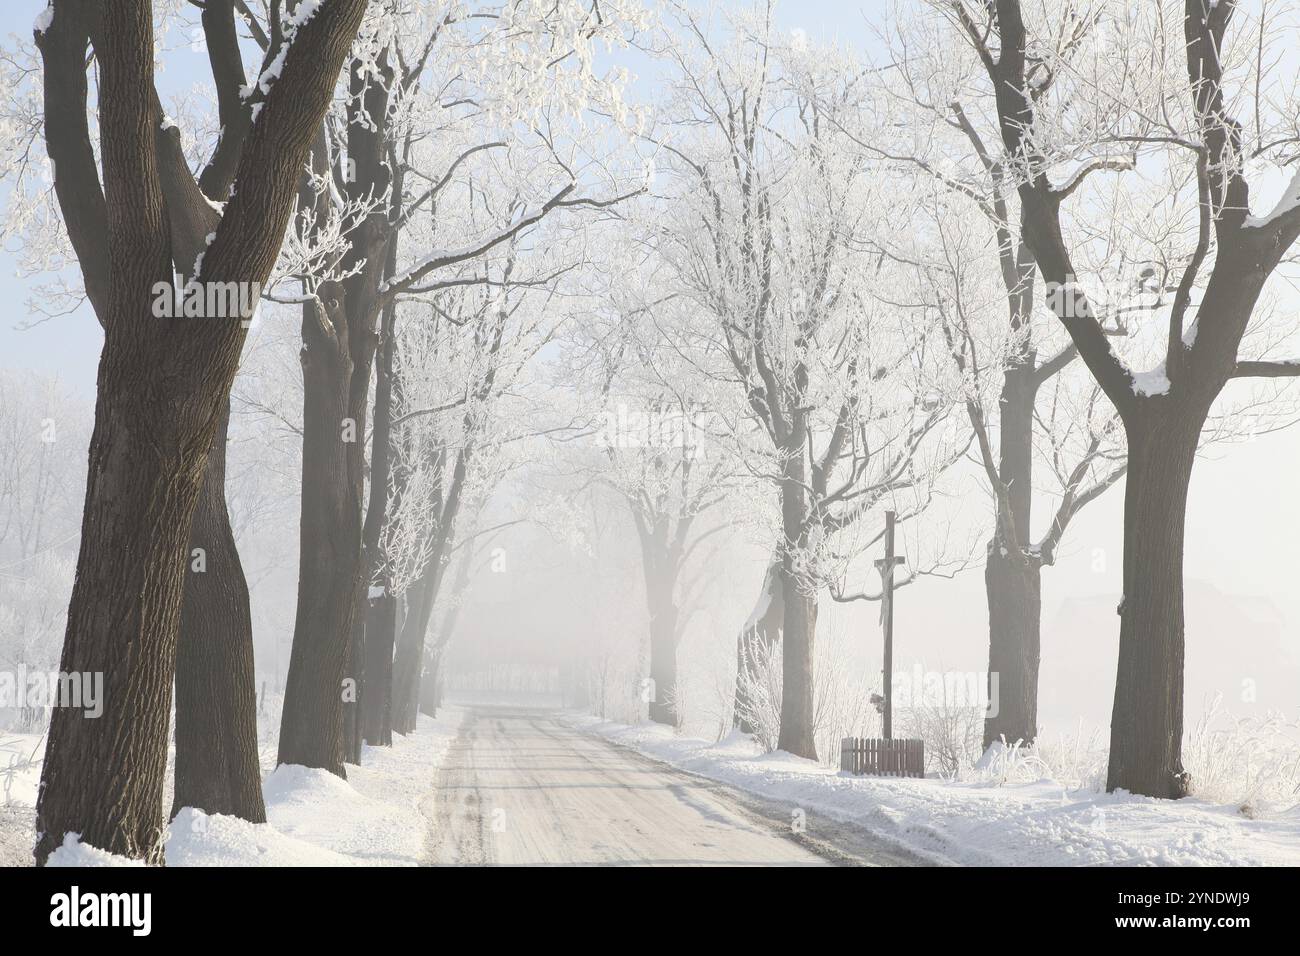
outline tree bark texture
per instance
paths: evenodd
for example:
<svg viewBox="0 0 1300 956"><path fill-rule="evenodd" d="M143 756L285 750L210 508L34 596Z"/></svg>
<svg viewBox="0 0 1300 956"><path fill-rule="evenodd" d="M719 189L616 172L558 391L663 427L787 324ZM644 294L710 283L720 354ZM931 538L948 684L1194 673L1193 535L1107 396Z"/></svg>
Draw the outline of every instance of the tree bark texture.
<svg viewBox="0 0 1300 956"><path fill-rule="evenodd" d="M397 599L392 593L393 583L383 552L383 540L388 518L389 488L393 473L392 449L393 369L397 315L395 303L389 303L382 311L376 370L375 404L371 449L370 490L363 530L363 561L367 585L377 580L382 593L364 604L364 673L361 718L362 739L373 745L391 746L392 741L391 702ZM389 243L385 273L390 276L395 270L396 243ZM400 170L394 181L394 193L399 196L402 188ZM402 476L398 474L395 495L400 497Z"/></svg>
<svg viewBox="0 0 1300 956"><path fill-rule="evenodd" d="M393 666L392 730L404 735L414 732L417 722L419 688L423 673L424 644L441 578L440 562L435 554L418 583L399 635Z"/></svg>
<svg viewBox="0 0 1300 956"><path fill-rule="evenodd" d="M1036 738L1037 693L1040 656L1041 600L1041 562L1029 552L1032 516L1034 407L1037 390L1032 355L1005 371L1000 403L998 475L1006 492L998 496L995 534L989 546L985 572L986 591L989 613L989 703L994 712L985 717L984 748L1003 737L1010 744L1020 741L1031 745Z"/></svg>
<svg viewBox="0 0 1300 956"><path fill-rule="evenodd" d="M343 761L359 761L364 654L364 605L369 584L362 552L362 507L370 378L376 346L379 293L391 232L385 208L371 213L349 233L349 247L341 267L350 276L332 288L333 296L304 309L304 421L311 416L314 427L304 426L303 564L300 568L298 611L281 732L280 761L322 767L341 774ZM386 195L390 181L386 153L388 84L370 82L362 63L349 66L347 148L352 174L344 185L349 197L361 199ZM335 699L344 680L350 681L348 699L337 704L318 699L335 680ZM323 136L316 135L324 154Z"/></svg>
<svg viewBox="0 0 1300 956"><path fill-rule="evenodd" d="M190 535L190 549L178 643L176 674L175 783L172 817L187 805L208 813L237 816L255 823L266 822L257 739L257 706L252 627L248 588L231 530L225 495L225 467L230 404L227 399L210 452ZM201 558L203 570L196 570L195 562Z"/></svg>
<svg viewBox="0 0 1300 956"><path fill-rule="evenodd" d="M678 610L673 597L673 576L666 568L658 567L646 575L647 596L650 607L650 676L655 694L649 702L648 714L651 721L676 727L679 717L675 702L678 678L677 669Z"/></svg>
<svg viewBox="0 0 1300 956"><path fill-rule="evenodd" d="M1126 485L1123 568L1124 592L1119 611L1121 623L1117 677L1111 728L1107 790L1123 789L1153 797L1179 798L1187 794L1190 781L1180 761L1183 731L1184 621L1183 555L1186 500L1203 416L1159 402L1137 414L1129 424L1129 468Z"/></svg>
<svg viewBox="0 0 1300 956"><path fill-rule="evenodd" d="M351 660L351 633L361 579L359 488L350 480L349 453L344 431L350 412L348 384L351 360L347 350L334 347L345 325L336 299L304 305L302 362L304 381L303 461L298 602L280 733L278 762L321 768L343 776L343 698ZM361 436L353 429L349 436L360 442Z"/></svg>
<svg viewBox="0 0 1300 956"><path fill-rule="evenodd" d="M784 594L784 618L782 632L782 657L783 673L780 730L777 748L798 756L815 760L814 654L817 613L816 589L801 565L810 543L808 537L811 532L808 509L808 468L805 451L808 438L806 417L801 413L794 416L795 424L782 467L783 475L780 490L784 544L781 557L781 571Z"/></svg>
<svg viewBox="0 0 1300 956"><path fill-rule="evenodd" d="M1031 744L1036 739L1041 609L1041 566L1035 562L1026 563L1002 552L996 542L990 549L985 570L986 589L989 612L989 712L984 721L984 748L1002 738L1009 744L1020 742Z"/></svg>
<svg viewBox="0 0 1300 956"><path fill-rule="evenodd" d="M245 336L242 322L225 317L173 320L153 317L154 286L172 280L172 227L158 162L152 7L141 0L116 4L95 35L103 184L101 201L93 151L84 139L86 7L63 0L40 41L47 74L46 118L59 198L79 196L87 202L65 220L82 249L107 251L102 262L87 262L87 289L102 297L105 346L101 355L80 549L61 661L62 671L103 674L103 714L93 720L78 709L57 707L51 721L38 806L36 859L39 864L73 832L95 847L152 862L162 862L162 791L190 529L211 449ZM263 103L262 124L247 138L238 164L237 189L205 254L202 281L262 284L274 264L311 134L322 116L364 8L363 0L344 0L326 6L301 28L272 94ZM88 236L103 210L104 233Z"/></svg>

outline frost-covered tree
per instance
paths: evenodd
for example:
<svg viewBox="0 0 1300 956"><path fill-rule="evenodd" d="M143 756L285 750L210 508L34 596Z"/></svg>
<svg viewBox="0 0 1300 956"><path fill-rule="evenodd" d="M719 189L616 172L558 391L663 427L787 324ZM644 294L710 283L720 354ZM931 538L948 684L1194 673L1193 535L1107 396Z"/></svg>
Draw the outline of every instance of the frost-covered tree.
<svg viewBox="0 0 1300 956"><path fill-rule="evenodd" d="M373 584L404 599L405 614L397 630L392 667L390 717L379 717L400 734L414 731L427 654L438 657L445 645L426 641L439 604L452 605L460 595L447 592L447 574L459 551L473 549L476 539L514 519L486 520L485 507L503 480L516 468L524 447L538 429L529 402L519 397L532 389L535 357L553 338L564 313L554 307L563 291L556 287L568 269L553 269L550 263L580 258L554 232L526 248L512 242L501 256L479 262L477 281L409 295L400 307L407 312L395 344L393 432L396 457L383 543L385 559Z"/></svg>
<svg viewBox="0 0 1300 956"><path fill-rule="evenodd" d="M1023 5L1016 0L977 4L954 0L936 5L948 16L953 35L973 48L986 76L982 106L995 116L1005 158L1005 176L1019 198L1020 234L1043 279L1045 299L1122 422L1128 445L1119 664L1112 723L1108 787L1160 797L1180 797L1189 789L1180 756L1183 733L1183 530L1191 469L1208 415L1227 382L1241 376L1293 376L1300 364L1242 357L1238 350L1272 276L1300 233L1300 188L1294 178L1270 212L1252 208L1249 173L1262 162L1284 165L1294 156L1296 101L1278 71L1279 23L1273 8L1248 9L1233 0L1186 0L1182 4L1070 3ZM1173 290L1148 336L1119 351L1105 321L1127 298L1105 294L1134 262ZM1141 202L1155 190L1162 202ZM1147 372L1133 363L1155 360Z"/></svg>
<svg viewBox="0 0 1300 956"><path fill-rule="evenodd" d="M100 5L75 0L54 0L35 25L44 85L44 137L64 227L80 267L86 293L105 331L78 567L69 609L61 669L105 673L105 713L94 721L68 708L55 709L43 769L36 857L41 862L72 832L101 849L152 861L161 861L161 799L190 529L245 334L244 313L157 318L159 288L170 298L176 271L184 288L260 288L272 270L292 208L294 185L366 5L364 0L290 3L279 19L248 108L251 124L231 126L197 179L185 159L176 125L164 115L154 83L156 49L152 5L141 0L116 5L107 17ZM98 149L93 146L88 101L90 64L96 69ZM259 792L243 810L258 816ZM226 186L208 194L204 177ZM118 769L87 775L86 766Z"/></svg>
<svg viewBox="0 0 1300 956"><path fill-rule="evenodd" d="M676 727L679 723L678 647L710 577L709 563L720 536L732 528L723 506L743 496L742 468L722 439L736 428L723 420L737 415L734 389L700 374L667 331L680 323L681 317L669 318L682 301L666 288L656 287L654 269L644 269L636 242L620 244L618 253L609 257L610 281L595 315L582 317L573 333L576 364L566 369L582 407L600 409L590 424L595 446L570 449L570 466L577 469L572 479L586 487L610 492L629 517L636 533L649 629L649 682L644 689L650 720Z"/></svg>
<svg viewBox="0 0 1300 956"><path fill-rule="evenodd" d="M381 5L364 29L348 69L348 91L318 132L283 277L302 286L304 377L304 488L298 616L282 721L279 760L342 771L343 760L358 760L362 726L338 688L364 681L365 588L379 562L389 463L391 383L387 378L388 344L383 346L377 383L371 509L363 522L366 436L371 412L371 380L380 341L393 341L398 298L472 281L473 263L524 233L556 210L601 204L618 198L596 183L589 197L582 164L560 141L560 117L582 112L591 100L615 104L618 78L596 75L592 53L599 43L621 42L641 16L631 4L568 2L548 6L393 2ZM390 598L380 597L372 617L383 645L394 609Z"/></svg>
<svg viewBox="0 0 1300 956"><path fill-rule="evenodd" d="M649 132L665 195L654 238L697 319L686 333L725 361L725 377L743 392L752 420L767 443L766 454L749 465L778 491L781 518L776 549L782 584L783 695L780 748L815 758L813 653L818 601L837 538L880 505L906 500L911 509L925 506L931 478L956 456L939 429L951 406L951 374L934 342L938 327L891 303L876 290L899 281L891 266L866 251L887 191L886 182L864 172L834 116L845 107L851 79L837 68L835 53L778 39L768 9L729 16L724 28L681 10L679 33L664 43L678 78Z"/></svg>
<svg viewBox="0 0 1300 956"><path fill-rule="evenodd" d="M1122 478L1125 465L1121 430L1112 407L1095 384L1075 371L1077 349L1038 299L1036 264L1020 233L1017 198L999 136L984 126L978 63L972 51L953 48L941 17L897 4L887 26L892 69L862 72L859 126L847 129L871 167L894 179L914 182L905 220L898 216L877 236L881 251L915 268L918 301L938 314L949 351L963 380L964 404L974 435L975 455L993 502L994 526L986 548L985 579L989 619L989 675L997 674L997 708L985 721L985 746L999 739L1032 742L1036 737L1041 614L1041 571L1053 564L1066 529L1081 509ZM1051 508L1050 521L1035 520L1035 501ZM1167 290L1160 288L1145 297L1153 306Z"/></svg>

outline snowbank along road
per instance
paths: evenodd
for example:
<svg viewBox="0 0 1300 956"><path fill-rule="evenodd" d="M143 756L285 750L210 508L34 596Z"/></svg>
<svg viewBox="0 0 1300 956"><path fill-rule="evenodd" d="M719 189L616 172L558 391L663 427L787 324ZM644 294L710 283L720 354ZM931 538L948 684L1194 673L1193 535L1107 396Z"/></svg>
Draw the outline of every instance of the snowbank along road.
<svg viewBox="0 0 1300 956"><path fill-rule="evenodd" d="M805 814L796 807L759 799L673 768L565 725L545 710L476 706L470 710L459 737L448 754L424 812L430 817L429 858L430 864L547 865L915 865L918 861L857 828Z"/></svg>

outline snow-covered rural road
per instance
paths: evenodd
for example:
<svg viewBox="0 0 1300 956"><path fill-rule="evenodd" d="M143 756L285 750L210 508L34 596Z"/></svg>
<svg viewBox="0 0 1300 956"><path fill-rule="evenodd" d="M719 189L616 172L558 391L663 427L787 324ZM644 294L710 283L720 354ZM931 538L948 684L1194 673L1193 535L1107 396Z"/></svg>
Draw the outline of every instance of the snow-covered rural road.
<svg viewBox="0 0 1300 956"><path fill-rule="evenodd" d="M425 812L431 819L430 862L434 864L786 865L821 866L832 864L906 865L915 861L860 832L822 820L799 835L793 832L790 807L757 799L696 776L679 771L566 725L545 710L474 706L447 757Z"/></svg>

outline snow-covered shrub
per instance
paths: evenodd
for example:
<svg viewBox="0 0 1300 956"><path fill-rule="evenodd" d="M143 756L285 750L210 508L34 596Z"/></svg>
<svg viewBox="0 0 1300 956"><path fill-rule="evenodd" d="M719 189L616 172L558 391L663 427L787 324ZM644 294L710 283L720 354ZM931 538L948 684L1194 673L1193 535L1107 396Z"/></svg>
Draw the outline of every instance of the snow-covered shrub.
<svg viewBox="0 0 1300 956"><path fill-rule="evenodd" d="M882 733L882 717L871 701L872 694L879 692L879 686L871 680L872 670L861 665L851 652L849 632L842 626L829 623L819 631L815 653L814 709L815 713L814 736L820 763L828 766L839 767L841 741L846 737L876 737Z"/></svg>
<svg viewBox="0 0 1300 956"><path fill-rule="evenodd" d="M20 775L33 770L40 765L43 759L43 749L39 743L28 751L21 738L6 738L0 735L0 806L8 807L14 804L14 785Z"/></svg>
<svg viewBox="0 0 1300 956"><path fill-rule="evenodd" d="M927 773L935 773L948 778L956 778L963 769L973 766L981 755L985 709L976 701L969 700L962 694L953 694L949 681L939 681L934 683L939 692L938 700L923 694L909 706L895 710L899 736L924 740Z"/></svg>
<svg viewBox="0 0 1300 956"><path fill-rule="evenodd" d="M714 630L712 621L693 630L688 630L677 648L677 686L673 691L679 722L679 732L687 736L720 740L732 732L734 724L736 642L734 638Z"/></svg>
<svg viewBox="0 0 1300 956"><path fill-rule="evenodd" d="M1032 746L1020 741L997 740L972 764L967 764L952 776L958 780L995 786L1051 781L1068 791L1104 791L1108 753L1102 744L1100 731L1096 729L1086 734L1081 722L1073 734L1040 735Z"/></svg>
<svg viewBox="0 0 1300 956"><path fill-rule="evenodd" d="M754 739L767 751L775 750L779 737L782 686L783 660L779 642L754 641L751 645L753 657L747 668L741 668L738 675L740 708L736 717L752 729Z"/></svg>
<svg viewBox="0 0 1300 956"><path fill-rule="evenodd" d="M731 666L714 666L699 675L700 690L691 696L692 708L684 715L683 722L686 727L699 726L703 735L712 735L714 740L721 740L733 731L735 714L735 686L734 673ZM688 671L683 679L679 674L679 679L690 683L693 675Z"/></svg>
<svg viewBox="0 0 1300 956"><path fill-rule="evenodd" d="M1058 784L1064 790L1102 792L1105 783L1107 751L1099 747L1096 733L1085 743L1081 729L1075 736L1050 738L1042 735L1034 745L1027 745L1022 741L1008 742L1004 739L994 742L973 765L962 768L954 777L962 781L997 786L1048 781Z"/></svg>
<svg viewBox="0 0 1300 956"><path fill-rule="evenodd" d="M54 671L58 669L68 601L75 571L75 558L52 553L38 554L22 565L23 577L7 574L0 578L0 669L15 675ZM48 718L47 708L0 707L0 726L22 732L33 732L43 727Z"/></svg>
<svg viewBox="0 0 1300 956"><path fill-rule="evenodd" d="M960 768L951 777L965 781L1000 786L1010 783L1027 783L1050 778L1050 769L1031 747L1027 747L1022 741L1008 742L1003 738L993 743L972 766Z"/></svg>
<svg viewBox="0 0 1300 956"><path fill-rule="evenodd" d="M1210 699L1202 716L1185 731L1182 757L1184 767L1191 776L1193 796L1206 802L1237 807L1246 816L1276 815L1300 807L1300 724L1277 712L1240 717L1222 711L1222 694ZM1067 790L1105 791L1109 754L1101 728L1086 733L1081 723L1073 734L1041 735L1033 747L1003 742L995 744L976 763L957 774L958 779L997 786L1050 780Z"/></svg>
<svg viewBox="0 0 1300 956"><path fill-rule="evenodd" d="M647 671L644 662L645 655L640 647L626 645L614 639L607 639L599 646L594 648L587 660L585 671L587 690L588 710L600 718L627 724L638 724L647 715L650 689L643 676Z"/></svg>
<svg viewBox="0 0 1300 956"><path fill-rule="evenodd" d="M844 629L829 626L818 636L814 651L814 739L820 764L838 767L841 742L846 737L879 736L881 718L870 700L874 689L861 669L852 665ZM751 673L742 677L747 705L742 716L754 730L754 739L767 750L775 750L779 739L782 685L782 656L780 642L769 645L756 642L754 664Z"/></svg>
<svg viewBox="0 0 1300 956"><path fill-rule="evenodd" d="M1086 734L1081 721L1073 734L1040 735L1033 749L1047 771L1046 776L1068 790L1083 790L1102 792L1105 788L1108 757L1108 750L1103 741L1101 729L1094 728Z"/></svg>
<svg viewBox="0 0 1300 956"><path fill-rule="evenodd" d="M688 711L688 702L690 698L688 690L689 685L680 675L677 683L662 692L666 703L670 708L676 719L674 729L680 732L684 725Z"/></svg>
<svg viewBox="0 0 1300 956"><path fill-rule="evenodd" d="M1184 734L1183 766L1191 774L1193 795L1208 802L1236 805L1248 816L1280 813L1300 806L1300 724L1275 711L1258 716L1236 717L1221 710L1222 695L1218 694L1208 702L1204 715Z"/></svg>

